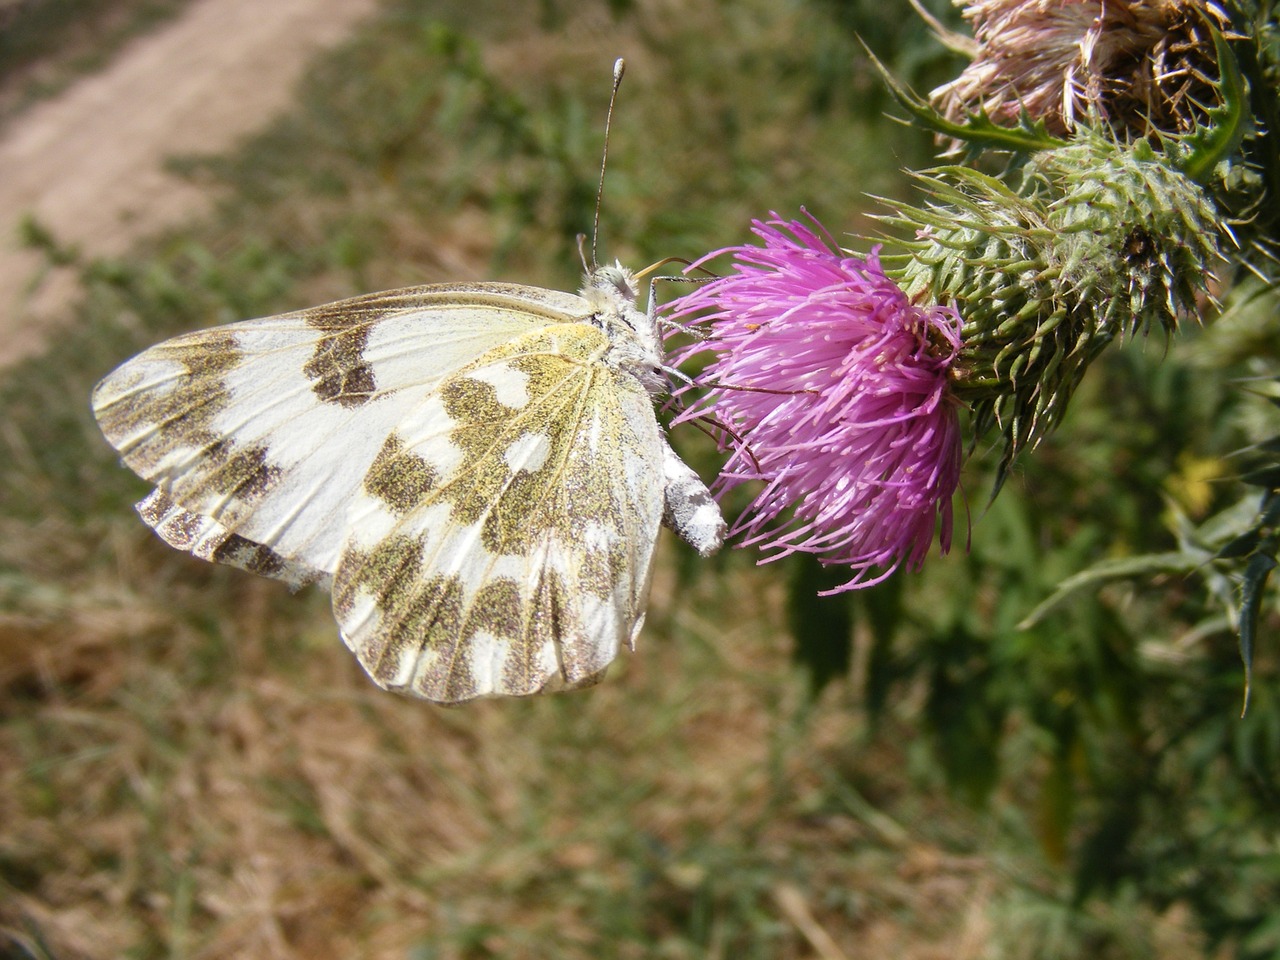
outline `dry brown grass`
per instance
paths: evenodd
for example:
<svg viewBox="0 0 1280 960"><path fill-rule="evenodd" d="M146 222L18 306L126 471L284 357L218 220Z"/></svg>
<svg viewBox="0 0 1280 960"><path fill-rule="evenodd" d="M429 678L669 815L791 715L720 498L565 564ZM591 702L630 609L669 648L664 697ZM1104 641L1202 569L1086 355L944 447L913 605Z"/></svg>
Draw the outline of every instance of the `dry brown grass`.
<svg viewBox="0 0 1280 960"><path fill-rule="evenodd" d="M756 940L750 956L980 958L990 946L989 905L1008 882L985 853L966 853L987 829L940 798L908 794L901 747L863 738L845 697L829 695L800 723L802 689L788 667L777 586L752 569L678 588L667 543L645 641L600 688L579 695L442 710L375 690L338 642L322 595L289 596L280 585L173 556L141 533L118 531L112 577L75 584L38 615L3 619L0 817L7 826L0 851L13 885L0 908L0 922L18 942L37 935L55 957L323 958L433 956L728 956ZM848 769L897 820L845 787L834 804L831 785ZM187 610L221 609L217 622L194 622ZM733 609L732 626L705 613Z"/></svg>
<svg viewBox="0 0 1280 960"><path fill-rule="evenodd" d="M891 845L847 813L822 809L827 754L847 754L851 741L846 706L833 698L812 718L811 737L792 719L802 694L788 667L776 586L754 571L678 587L666 546L642 648L596 690L573 696L440 709L376 691L341 647L321 595L290 595L278 585L171 555L143 533L117 526L109 538L112 563L0 620L4 717L0 733L0 817L6 825L0 852L12 878L0 919L17 940L38 937L55 957L104 958L129 954L203 957L400 957L431 944L441 955L644 956L668 939L677 955L695 955L683 924L699 899L747 895L750 910L772 917L771 956L806 956L810 947L796 903L807 904L810 922L847 947L885 940L875 955L903 955L902 924L888 920L897 910L926 911L932 919L910 935L920 949L976 922L967 918L984 895L982 859L950 856L907 826ZM598 908L619 913L609 923L634 934L615 943L601 937ZM726 627L700 611L721 610L732 599L735 626ZM743 937L730 909L722 948ZM192 618L191 610L221 610L215 621ZM850 904L864 895L878 901L872 910ZM734 870L750 878L736 895Z"/></svg>

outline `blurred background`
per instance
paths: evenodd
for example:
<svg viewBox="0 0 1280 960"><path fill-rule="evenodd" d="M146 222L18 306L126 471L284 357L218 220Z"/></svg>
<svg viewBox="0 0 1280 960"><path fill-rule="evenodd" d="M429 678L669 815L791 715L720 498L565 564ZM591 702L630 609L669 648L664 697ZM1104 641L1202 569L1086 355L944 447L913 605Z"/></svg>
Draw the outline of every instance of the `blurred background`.
<svg viewBox="0 0 1280 960"><path fill-rule="evenodd" d="M0 839L0 958L488 958L1164 958L1280 956L1280 729L1273 613L1262 623L1249 713L1241 719L1242 669L1232 629L1201 581L1178 574L1091 586L1024 625L1067 576L1101 560L1157 556L1235 499L1230 458L1275 410L1233 381L1278 345L1256 329L1198 329L1113 350L1091 370L1061 429L1017 466L994 504L986 501L999 451L978 447L963 480L970 544L871 590L819 601L817 591L844 578L803 562L758 566L745 550L702 562L664 533L645 633L602 685L585 693L442 709L377 691L339 642L326 597L201 562L163 546L130 509L146 487L118 464L87 410L93 383L135 351L174 333L409 283L492 278L575 290L581 270L574 237L590 228L613 59L629 62L614 123L601 227L601 256L636 266L746 241L751 218L809 210L857 250L876 232L874 195L913 197L906 169L934 163L930 138L900 122L858 38L920 92L960 70L905 1L777 0L382 0L0 0ZM718 463L710 441L687 427L673 441L708 479ZM932 12L959 28L956 10L931 1Z"/></svg>

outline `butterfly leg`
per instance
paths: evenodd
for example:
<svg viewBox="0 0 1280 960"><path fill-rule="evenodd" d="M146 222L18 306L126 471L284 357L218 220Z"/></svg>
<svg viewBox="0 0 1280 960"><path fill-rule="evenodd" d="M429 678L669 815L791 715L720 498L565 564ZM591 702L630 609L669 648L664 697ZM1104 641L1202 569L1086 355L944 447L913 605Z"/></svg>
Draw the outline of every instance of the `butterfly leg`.
<svg viewBox="0 0 1280 960"><path fill-rule="evenodd" d="M707 556L717 551L723 542L726 531L726 525L719 508L706 486L697 475L676 453L664 436L662 441L664 449L664 460L663 464L665 505L663 522L702 555Z"/></svg>

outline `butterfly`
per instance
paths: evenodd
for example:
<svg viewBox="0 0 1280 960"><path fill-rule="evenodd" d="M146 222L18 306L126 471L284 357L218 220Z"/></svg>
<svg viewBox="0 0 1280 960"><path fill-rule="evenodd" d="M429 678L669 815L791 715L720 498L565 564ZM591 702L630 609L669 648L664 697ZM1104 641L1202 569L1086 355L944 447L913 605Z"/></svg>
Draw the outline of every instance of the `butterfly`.
<svg viewBox="0 0 1280 960"><path fill-rule="evenodd" d="M654 398L669 388L656 315L638 309L635 275L616 264L591 269L579 294L499 282L426 285L361 296L273 317L192 332L153 346L110 373L93 391L93 409L103 433L128 466L156 488L136 508L163 540L181 550L300 586L313 583L329 589L341 637L373 680L386 689L445 703L582 687L598 682L623 645L633 648L643 619L655 547L663 522L705 556L721 547L726 525L706 486L672 449L654 411Z"/></svg>

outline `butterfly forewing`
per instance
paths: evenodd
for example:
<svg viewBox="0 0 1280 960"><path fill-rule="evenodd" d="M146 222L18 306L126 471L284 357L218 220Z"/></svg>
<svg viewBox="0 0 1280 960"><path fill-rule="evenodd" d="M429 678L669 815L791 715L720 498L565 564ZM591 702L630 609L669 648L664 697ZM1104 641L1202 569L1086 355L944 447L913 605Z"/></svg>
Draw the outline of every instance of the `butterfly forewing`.
<svg viewBox="0 0 1280 960"><path fill-rule="evenodd" d="M350 299L308 310L191 333L157 345L122 365L99 385L92 401L103 432L132 468L158 490L138 506L144 518L171 544L207 559L228 562L295 583L329 580L346 536L341 520L388 436L446 376L493 347L536 328L581 316L587 309L580 297L537 288L505 284L426 285Z"/></svg>
<svg viewBox="0 0 1280 960"><path fill-rule="evenodd" d="M335 610L346 641L379 685L449 703L494 694L521 695L593 683L638 629L663 507L662 441L649 396L636 379L604 361L611 342L598 327L576 323L546 327L510 340L449 377L388 438L364 482L368 497L355 501L347 525L350 535L334 580Z"/></svg>

